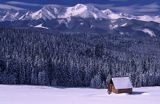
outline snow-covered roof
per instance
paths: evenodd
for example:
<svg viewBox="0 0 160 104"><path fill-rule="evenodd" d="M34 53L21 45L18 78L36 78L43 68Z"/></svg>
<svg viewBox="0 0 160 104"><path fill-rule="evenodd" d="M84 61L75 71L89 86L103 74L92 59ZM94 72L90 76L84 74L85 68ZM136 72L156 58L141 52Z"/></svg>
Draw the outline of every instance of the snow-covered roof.
<svg viewBox="0 0 160 104"><path fill-rule="evenodd" d="M133 87L129 77L115 77L117 78L112 78L113 83L116 89L120 89L131 88Z"/></svg>

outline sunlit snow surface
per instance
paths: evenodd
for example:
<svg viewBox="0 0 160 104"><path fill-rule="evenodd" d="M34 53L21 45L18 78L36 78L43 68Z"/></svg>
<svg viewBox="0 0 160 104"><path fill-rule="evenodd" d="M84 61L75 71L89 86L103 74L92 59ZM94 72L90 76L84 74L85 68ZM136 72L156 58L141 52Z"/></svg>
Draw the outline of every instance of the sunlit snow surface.
<svg viewBox="0 0 160 104"><path fill-rule="evenodd" d="M40 28L48 29L48 28L43 26L43 24L40 24L33 27Z"/></svg>
<svg viewBox="0 0 160 104"><path fill-rule="evenodd" d="M154 32L151 30L146 28L142 30L143 32L148 34L152 37L155 37L156 36Z"/></svg>
<svg viewBox="0 0 160 104"><path fill-rule="evenodd" d="M159 104L160 100L160 87L152 87L136 88L135 87L134 92L132 95L126 94L114 94L108 95L107 90L105 89L100 89L80 88L54 88L50 87L34 86L22 86L4 85L0 85L0 104Z"/></svg>

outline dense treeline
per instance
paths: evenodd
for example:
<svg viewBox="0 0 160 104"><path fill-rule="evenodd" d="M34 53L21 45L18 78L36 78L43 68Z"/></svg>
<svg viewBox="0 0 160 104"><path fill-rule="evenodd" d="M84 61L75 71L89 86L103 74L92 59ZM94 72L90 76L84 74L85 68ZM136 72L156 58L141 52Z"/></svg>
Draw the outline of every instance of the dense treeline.
<svg viewBox="0 0 160 104"><path fill-rule="evenodd" d="M105 34L100 34L76 33L64 34L53 32L48 32L36 30L33 31L29 29L0 29L0 84L22 84L43 85L54 86L77 87L88 87L101 88L106 87L106 83L111 77L120 76L130 76L132 80L134 86L141 86L160 85L160 41L159 37L153 38L145 36L141 37L136 37L132 36L107 33Z"/></svg>

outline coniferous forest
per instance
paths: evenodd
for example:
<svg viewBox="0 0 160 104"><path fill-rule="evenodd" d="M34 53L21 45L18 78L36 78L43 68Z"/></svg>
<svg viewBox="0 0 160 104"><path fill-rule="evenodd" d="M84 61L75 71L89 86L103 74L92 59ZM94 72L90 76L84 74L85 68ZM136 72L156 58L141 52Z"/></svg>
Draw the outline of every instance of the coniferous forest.
<svg viewBox="0 0 160 104"><path fill-rule="evenodd" d="M155 86L160 85L160 37L138 36L123 34L123 35L111 33L96 34L88 33L61 33L53 31L49 31L26 29L5 29L1 28L0 31L0 84L19 84L42 85L53 86L76 87L84 87L103 88L107 86L107 81L112 77L126 76L130 76L134 86Z"/></svg>

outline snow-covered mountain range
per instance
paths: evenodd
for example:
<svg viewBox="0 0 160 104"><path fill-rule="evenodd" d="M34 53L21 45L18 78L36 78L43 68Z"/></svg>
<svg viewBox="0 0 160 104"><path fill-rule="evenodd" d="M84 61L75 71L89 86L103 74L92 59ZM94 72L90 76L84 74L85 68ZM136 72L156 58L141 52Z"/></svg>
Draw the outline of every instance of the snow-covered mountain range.
<svg viewBox="0 0 160 104"><path fill-rule="evenodd" d="M97 5L85 4L79 4L72 6L67 6L55 5L51 4L49 5L45 5L38 9L34 10L25 9L23 8L6 5L0 5L0 28L12 27L29 28L34 28L47 29L54 30L62 32L86 32L101 33L110 32L116 34L122 34L120 35L132 33L136 35L140 34L144 34L153 37L157 36L158 33L159 35L160 29L160 16L158 15L134 15L125 13L117 12L106 7L106 9L101 9L97 7L95 6ZM116 29L117 33L114 33Z"/></svg>
<svg viewBox="0 0 160 104"><path fill-rule="evenodd" d="M134 19L142 21L151 21L155 22L160 23L160 16L154 16L144 15L136 16L122 13L118 13L111 11L113 10L107 9L108 8L102 10L97 8L93 5L76 4L78 5L68 7L64 6L56 5L44 5L41 9L37 10L27 10L20 8L18 8L10 6L3 5L3 8L1 5L0 12L0 21L7 21L24 20L39 20L37 19L50 20L60 18L68 18L75 17L86 18L103 19L113 19L111 20L122 18L130 19Z"/></svg>

